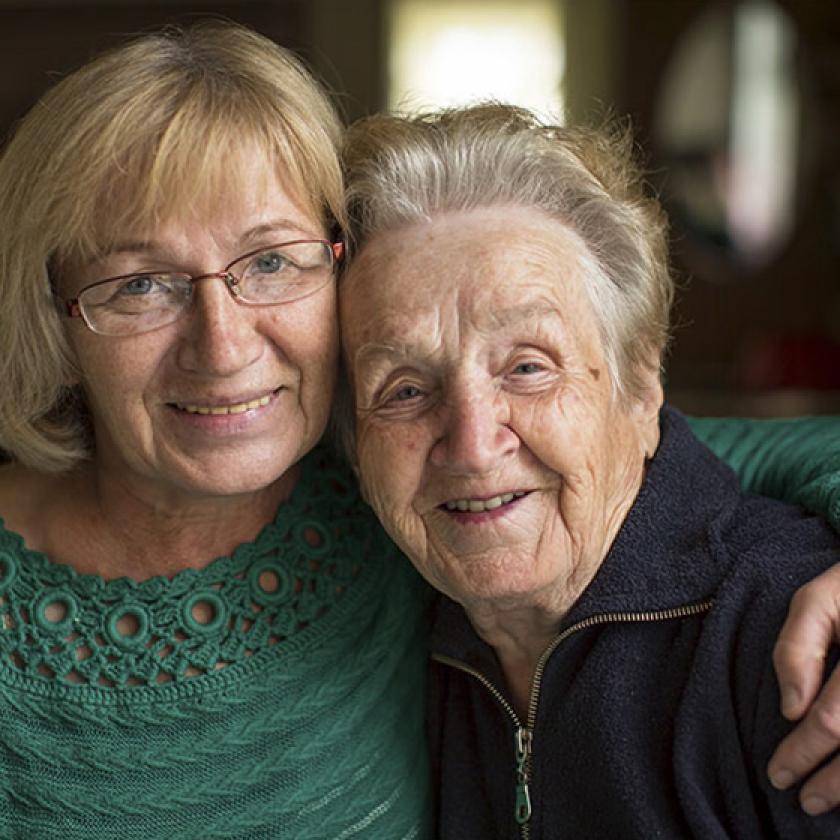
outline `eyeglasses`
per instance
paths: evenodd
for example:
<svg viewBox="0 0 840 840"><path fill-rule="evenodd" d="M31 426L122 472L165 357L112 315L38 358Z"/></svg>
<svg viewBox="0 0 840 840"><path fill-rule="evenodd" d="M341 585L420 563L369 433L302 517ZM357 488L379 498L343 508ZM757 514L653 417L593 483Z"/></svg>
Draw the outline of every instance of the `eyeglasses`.
<svg viewBox="0 0 840 840"><path fill-rule="evenodd" d="M141 272L101 280L82 289L76 298L63 300L68 317L81 317L89 329L101 335L124 336L146 333L178 320L189 308L197 281L212 278L222 279L233 298L243 304L257 306L283 304L300 300L322 289L332 278L332 268L343 256L344 247L342 242L331 243L325 240L295 240L258 249L237 258L221 271L197 276L176 272Z"/></svg>

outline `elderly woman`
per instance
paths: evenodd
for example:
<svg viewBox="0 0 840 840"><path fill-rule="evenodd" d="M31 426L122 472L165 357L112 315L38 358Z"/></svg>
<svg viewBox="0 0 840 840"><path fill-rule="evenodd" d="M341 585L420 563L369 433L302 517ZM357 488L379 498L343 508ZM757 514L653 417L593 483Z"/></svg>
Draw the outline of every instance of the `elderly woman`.
<svg viewBox="0 0 840 840"><path fill-rule="evenodd" d="M429 807L422 703L425 656L420 585L359 501L353 478L318 442L327 423L338 353L334 269L342 247L330 236L342 213L342 181L336 152L341 128L324 94L290 55L259 35L231 26L206 25L185 33L150 35L104 56L58 84L23 121L0 161L0 381L0 444L13 459L0 473L1 712L0 836L7 838L388 838L428 836Z"/></svg>
<svg viewBox="0 0 840 840"><path fill-rule="evenodd" d="M695 439L682 416L663 404L660 370L673 287L667 264L664 218L656 202L645 197L629 156L630 140L594 131L543 126L523 112L503 106L485 106L410 120L382 117L359 126L347 144L349 205L358 252L340 286L344 349L355 406L355 456L364 496L394 539L428 581L445 594L436 611L430 712L440 800L438 828L441 838L528 837L783 837L840 836L840 814L808 817L792 792L772 789L764 768L785 728L772 669L771 650L795 587L836 561L840 540L823 522L775 501L742 495L730 470Z"/></svg>

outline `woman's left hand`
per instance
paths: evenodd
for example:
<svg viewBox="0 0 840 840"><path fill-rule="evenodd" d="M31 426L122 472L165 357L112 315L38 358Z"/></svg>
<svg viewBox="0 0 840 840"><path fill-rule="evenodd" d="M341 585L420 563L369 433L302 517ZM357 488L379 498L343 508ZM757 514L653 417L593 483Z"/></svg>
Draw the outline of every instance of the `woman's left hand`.
<svg viewBox="0 0 840 840"><path fill-rule="evenodd" d="M822 686L825 657L831 645L840 642L840 564L837 564L799 590L792 600L787 618L775 647L773 657L781 692L782 712L788 719L801 721L778 746L768 765L768 774L775 787L786 788L803 778L829 759L827 763L805 781L800 792L800 802L807 813L817 815L840 805L840 667L836 668Z"/></svg>

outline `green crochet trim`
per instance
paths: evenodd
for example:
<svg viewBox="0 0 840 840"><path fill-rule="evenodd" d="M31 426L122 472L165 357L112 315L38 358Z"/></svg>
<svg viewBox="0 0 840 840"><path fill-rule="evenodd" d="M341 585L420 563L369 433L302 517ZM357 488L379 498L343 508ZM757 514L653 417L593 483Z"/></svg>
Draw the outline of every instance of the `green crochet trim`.
<svg viewBox="0 0 840 840"><path fill-rule="evenodd" d="M304 462L301 478L291 498L252 543L240 545L230 557L219 557L202 570L186 570L171 578L157 577L138 583L126 577L108 582L94 575L80 575L68 566L54 563L41 553L27 549L19 535L0 527L0 681L27 688L34 694L62 695L107 704L130 689L136 701L176 694L193 696L199 688L194 678L201 675L201 690L235 678L242 669L263 668L266 653L280 643L285 657L310 644L320 630L319 617L346 601L364 597L366 586L354 585L362 567L355 558L365 557L371 536L371 521L358 516L358 490L347 476L325 465L323 459L311 457ZM329 507L332 531L324 526L323 506Z"/></svg>

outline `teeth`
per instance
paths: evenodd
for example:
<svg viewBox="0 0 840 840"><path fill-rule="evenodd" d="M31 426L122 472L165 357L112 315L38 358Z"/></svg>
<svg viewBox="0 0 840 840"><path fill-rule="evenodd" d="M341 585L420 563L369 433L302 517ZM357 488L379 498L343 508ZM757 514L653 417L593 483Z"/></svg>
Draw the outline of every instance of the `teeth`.
<svg viewBox="0 0 840 840"><path fill-rule="evenodd" d="M189 413L203 415L213 415L213 416L244 413L249 410L258 408L267 405L271 399L271 394L245 402L231 405L221 406L202 406L187 404L176 404L179 409Z"/></svg>
<svg viewBox="0 0 840 840"><path fill-rule="evenodd" d="M477 513L496 509L511 502L515 498L519 498L525 495L524 490L511 493L507 493L484 500L476 500L462 499L445 502L446 510Z"/></svg>

